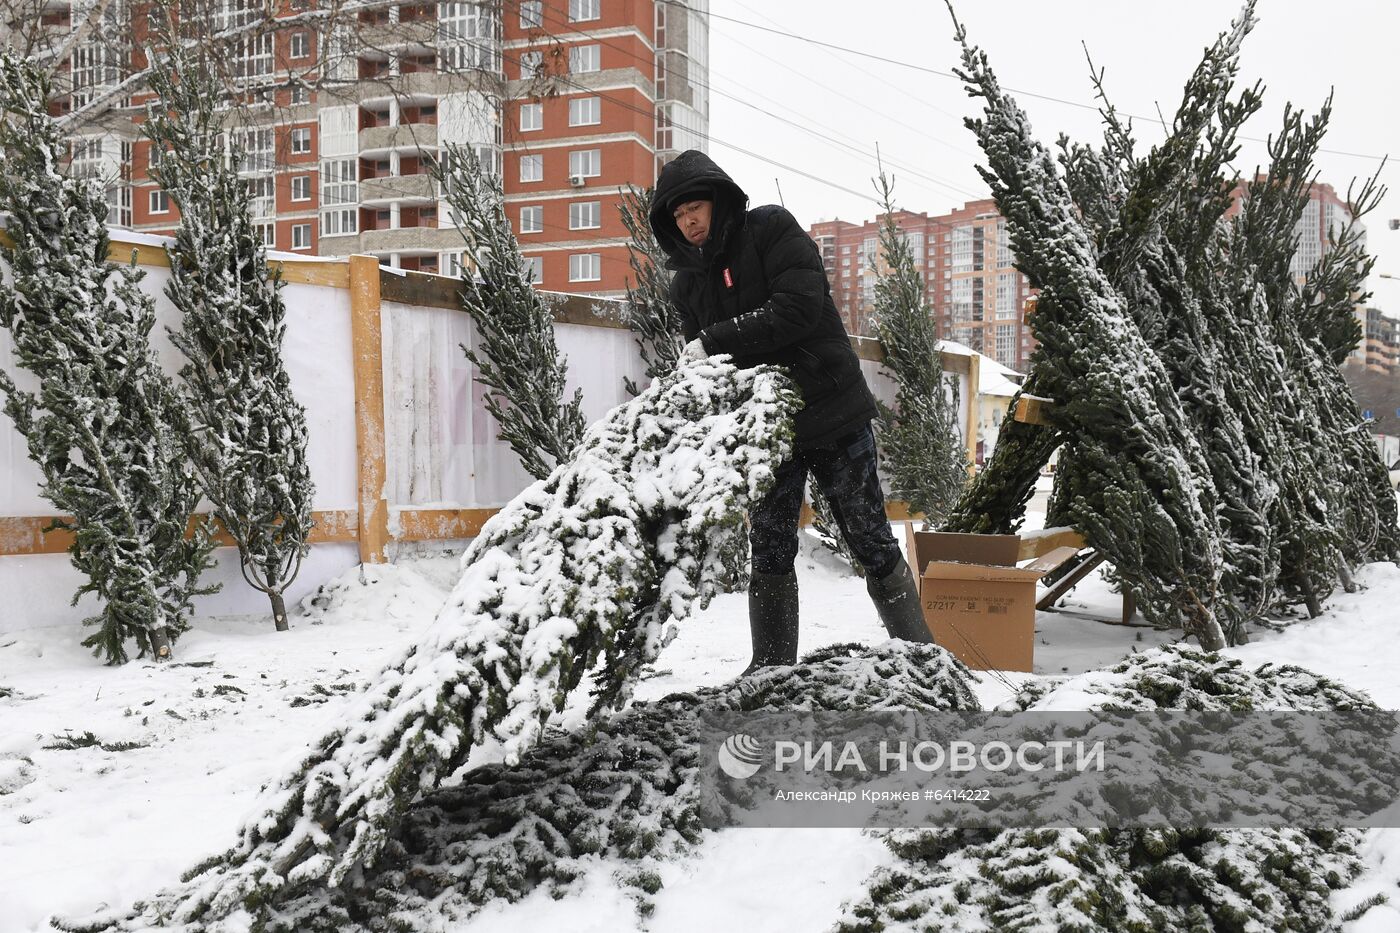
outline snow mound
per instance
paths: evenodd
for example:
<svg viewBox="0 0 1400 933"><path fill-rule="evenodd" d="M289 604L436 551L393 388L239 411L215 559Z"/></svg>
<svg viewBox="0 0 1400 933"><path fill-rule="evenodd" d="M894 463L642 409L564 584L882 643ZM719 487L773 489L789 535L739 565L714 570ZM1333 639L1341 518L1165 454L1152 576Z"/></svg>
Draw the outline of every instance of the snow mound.
<svg viewBox="0 0 1400 933"><path fill-rule="evenodd" d="M389 564L365 564L351 569L321 586L302 600L300 606L301 616L315 625L331 620L342 622L365 619L389 619L404 620L436 616L448 594L411 568Z"/></svg>

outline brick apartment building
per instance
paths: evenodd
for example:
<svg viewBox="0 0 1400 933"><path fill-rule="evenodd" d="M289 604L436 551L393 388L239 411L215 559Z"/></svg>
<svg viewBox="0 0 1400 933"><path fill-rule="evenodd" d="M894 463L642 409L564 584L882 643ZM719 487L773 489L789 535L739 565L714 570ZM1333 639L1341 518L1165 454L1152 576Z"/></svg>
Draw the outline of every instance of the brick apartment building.
<svg viewBox="0 0 1400 933"><path fill-rule="evenodd" d="M1024 371L1035 343L1022 316L1023 303L1031 293L1027 280L1014 267L1005 224L991 199L968 202L958 210L936 216L905 211L896 212L894 220L911 247L925 283L927 300L935 315L940 338L959 341L1013 369ZM838 220L819 222L808 230L822 254L837 305L850 332L871 336L876 281L885 263L878 244L882 217L859 224Z"/></svg>
<svg viewBox="0 0 1400 933"><path fill-rule="evenodd" d="M1022 321L1022 302L1033 293L1026 279L1015 270L1004 222L991 199L968 202L961 209L939 215L901 211L894 214L897 225L912 246L926 285L926 296L936 318L939 336L966 344L1012 368L1025 371L1036 342ZM876 281L885 264L878 245L880 217L860 224L837 220L818 222L808 230L821 252L838 307L850 332L871 336ZM1353 220L1345 202L1329 184L1315 183L1296 229L1300 243L1289 268L1299 285L1330 248L1329 233L1335 237ZM1375 309L1356 306L1366 336L1348 363L1380 371L1394 371L1400 364L1400 323ZM1238 186L1228 216L1236 214L1245 188Z"/></svg>
<svg viewBox="0 0 1400 933"><path fill-rule="evenodd" d="M463 258L463 244L428 168L449 144L473 148L481 160L501 171L506 210L537 283L550 290L619 295L629 274L625 233L618 212L620 186L651 186L659 167L684 148L705 148L708 129L708 0L691 0L688 11L657 0L487 0L483 2L405 3L363 12L331 29L302 28L294 17L313 6L309 0L283 0L275 16L289 25L259 31L233 51L237 76L259 103L242 111L236 137L246 153L240 166L267 244L278 249L317 255L374 254L389 266L452 273ZM84 127L74 138L74 169L108 180L113 224L141 231L171 232L179 221L175 207L148 175L152 147L138 133L146 96L136 96L97 127ZM56 113L78 108L141 64L142 10L114 0L105 16L135 39L128 48L112 46L110 28L78 43L64 69L73 93L55 102ZM263 17L261 0L215 0L214 26L219 30ZM85 20L87 5L48 0L44 25L60 34Z"/></svg>

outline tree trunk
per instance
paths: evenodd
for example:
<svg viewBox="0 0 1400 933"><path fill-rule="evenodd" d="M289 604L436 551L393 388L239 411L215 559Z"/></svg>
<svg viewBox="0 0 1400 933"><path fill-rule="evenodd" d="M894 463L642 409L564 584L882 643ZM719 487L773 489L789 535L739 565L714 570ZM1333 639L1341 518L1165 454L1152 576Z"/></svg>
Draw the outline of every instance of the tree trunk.
<svg viewBox="0 0 1400 933"><path fill-rule="evenodd" d="M268 593L272 608L275 627L276 631L284 632L289 630L286 610L282 591L275 590Z"/></svg>
<svg viewBox="0 0 1400 933"><path fill-rule="evenodd" d="M154 659L159 662L168 660L173 656L169 638L163 630L152 630L149 636Z"/></svg>

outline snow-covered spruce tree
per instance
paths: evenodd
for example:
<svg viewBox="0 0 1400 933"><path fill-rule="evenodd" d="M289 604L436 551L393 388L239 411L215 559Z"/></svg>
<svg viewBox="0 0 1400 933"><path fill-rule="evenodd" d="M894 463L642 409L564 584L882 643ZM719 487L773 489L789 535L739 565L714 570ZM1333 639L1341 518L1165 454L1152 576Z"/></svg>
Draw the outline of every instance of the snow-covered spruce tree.
<svg viewBox="0 0 1400 933"><path fill-rule="evenodd" d="M568 461L583 435L585 423L581 408L581 389L566 401L567 362L556 347L553 312L525 272L519 248L505 213L503 192L499 178L482 166L473 148L449 144L431 171L443 190L454 223L466 242L469 260L463 265L462 306L472 319L481 340L477 351L463 345L464 352L479 371L478 380L488 387L484 405L500 426L500 437L510 445L527 471L537 479L547 476L554 467Z"/></svg>
<svg viewBox="0 0 1400 933"><path fill-rule="evenodd" d="M579 733L550 732L515 765L491 764L467 772L457 784L428 793L412 803L376 864L340 888L309 887L279 907L264 927L270 933L356 933L387 929L418 933L468 922L481 906L496 900L518 901L543 885L553 897L564 897L599 859L621 860L614 879L635 898L640 916L651 913L651 896L660 889L662 863L691 854L709 827L726 825L742 803L718 794L704 776L717 766L709 752L707 724L732 713L979 709L968 670L944 649L893 640L876 648L846 643L814 651L793 667L766 669L753 678L635 703L626 710Z"/></svg>
<svg viewBox="0 0 1400 933"><path fill-rule="evenodd" d="M92 592L102 601L99 613L84 622L95 629L82 643L114 665L128 660L127 641L134 641L140 655L168 656L171 643L187 628L192 597L203 592L196 580L209 563L213 543L202 522L186 537L199 494L180 439L187 422L171 379L161 371L148 339L155 320L154 301L138 288L142 275L135 265L108 264L107 202L101 182L64 175L61 165L66 146L48 113L48 81L35 67L0 53L0 141L6 166L0 176L0 209L10 216L9 280L0 285L0 322L12 335L16 363L37 378L37 392L22 390L0 369L5 411L26 439L30 455L44 473L43 496L65 515L53 527L74 533L71 562L87 579L73 599Z"/></svg>
<svg viewBox="0 0 1400 933"><path fill-rule="evenodd" d="M1254 25L1252 6L1247 5L1234 24L1209 47L1189 80L1165 141L1140 158L1128 127L1120 122L1105 93L1100 72L1093 79L1104 108L1105 140L1100 153L1061 141L1060 164L1096 247L1098 266L1123 298L1140 332L1166 368L1183 411L1201 445L1218 498L1222 564L1217 615L1229 641L1243 639L1246 621L1264 611L1273 596L1278 563L1272 517L1276 487L1266 479L1243 414L1256 399L1246 397L1252 384L1236 377L1237 365L1231 348L1242 339L1238 317L1221 297L1222 270L1227 267L1218 232L1234 183L1224 170L1237 151L1236 133L1261 102L1256 89L1246 89L1236 101L1231 99L1242 41ZM1066 524L1073 502L1098 481L1093 472L1084 470L1076 438L1062 448L1047 524Z"/></svg>
<svg viewBox="0 0 1400 933"><path fill-rule="evenodd" d="M177 46L149 80L159 102L149 108L145 133L165 154L151 173L180 208L180 225L174 244L167 247L172 269L166 293L182 316L182 326L170 335L187 360L181 372L193 429L187 445L203 491L217 519L237 544L244 579L269 597L277 631L289 628L283 594L298 574L312 524L313 487L307 457L307 429L304 409L293 395L282 355L286 313L278 275L268 267L265 247L251 220L246 188L231 164L240 154L224 149L218 104L222 89L209 70Z"/></svg>
<svg viewBox="0 0 1400 933"><path fill-rule="evenodd" d="M883 836L900 861L871 875L867 898L849 907L836 929L845 933L1011 929L1028 933L1067 933L1086 930L1129 933L1151 930L1277 929L1310 933L1330 933L1340 926L1328 898L1360 872L1362 833L1356 830L1180 829L1048 829L1003 831L897 830ZM1079 710L1375 710L1369 698L1301 668L1267 664L1251 672L1237 660L1176 647L1137 655L1108 670L1031 684L1010 704L1017 710L1049 711L1063 708L1062 698Z"/></svg>
<svg viewBox="0 0 1400 933"><path fill-rule="evenodd" d="M683 621L717 591L723 544L792 450L791 418L800 401L788 377L770 366L744 370L714 359L687 364L590 427L574 457L515 498L488 522L463 557L464 572L429 634L403 660L385 669L347 711L344 723L322 739L299 768L268 786L233 848L192 870L185 883L159 895L117 926L141 930L155 923L193 923L198 930L228 929L220 921L247 909L265 926L283 903L308 886L342 887L376 862L411 801L454 773L488 735L502 742L509 765L540 740L547 721L591 672L594 714L623 705L643 666L656 658L672 620Z"/></svg>
<svg viewBox="0 0 1400 933"><path fill-rule="evenodd" d="M678 311L670 299L671 272L666 268L667 257L657 242L648 220L655 188L639 189L630 185L623 192L620 205L621 218L629 236L629 262L633 275L627 286L627 298L624 308L625 321L634 334L641 358L646 367L646 377L652 380L672 372L676 368L682 346L681 324ZM747 528L741 527L736 530L725 552L724 588L728 593L747 590L749 555ZM628 377L624 377L624 389L633 397L642 389Z"/></svg>
<svg viewBox="0 0 1400 933"><path fill-rule="evenodd" d="M1249 185L1238 215L1225 221L1238 178L1226 169L1237 152L1237 133L1262 102L1257 86L1234 94L1240 44L1254 23L1252 2L1210 48L1190 79L1166 141L1140 158L1130 132L1107 102L1100 73L1094 75L1106 127L1102 150L1061 141L1060 165L1079 217L1090 236L1094 263L1120 296L1142 338L1161 361L1185 418L1200 445L1215 493L1221 561L1216 614L1228 641L1242 640L1248 623L1279 602L1306 602L1313 614L1337 580L1350 581L1350 566L1394 553L1396 532L1382 465L1359 429L1359 415L1337 367L1356 335L1350 308L1361 291L1368 262L1355 231L1344 233L1301 291L1295 284L1289 266L1297 247L1295 226L1307 201L1314 153L1328 122L1329 104L1308 122L1290 108L1270 148L1271 166ZM1021 428L1005 458L995 457L954 517L960 531L1011 531L1037 464L1059 439L1057 431ZM1103 479L1083 458L1079 433L1066 432L1047 523L1075 524L1075 504L1095 497ZM1353 215L1364 216L1378 191L1369 184L1353 200ZM1041 353L1033 361L1031 391L1056 394L1042 388Z"/></svg>
<svg viewBox="0 0 1400 933"><path fill-rule="evenodd" d="M885 353L884 365L897 385L894 410L880 402L879 435L884 467L892 495L907 502L912 513L922 513L929 524L940 525L967 484L967 457L957 429L957 412L947 393L934 318L926 302L924 285L911 248L894 221L893 181L882 171L877 182L885 216L880 233L880 245L886 264L876 281L874 326Z"/></svg>
<svg viewBox="0 0 1400 933"><path fill-rule="evenodd" d="M1042 293L1031 325L1042 349L1035 371L1046 395L1066 401L1054 408L1055 425L1077 437L1079 462L1098 479L1076 498L1069 511L1075 525L1133 587L1146 617L1157 624L1181 627L1211 650L1225 646L1216 604L1220 590L1221 541L1215 517L1217 498L1203 451L1162 364L1138 330L1121 297L1097 266L1094 247L1051 155L1032 137L1026 116L999 85L983 53L968 45L961 25L956 35L964 47L962 73L971 94L985 100L985 118L968 121L987 157L988 167L980 169L1005 217L1020 266Z"/></svg>
<svg viewBox="0 0 1400 933"><path fill-rule="evenodd" d="M654 197L654 188L639 189L630 185L623 191L619 207L621 218L629 236L628 251L632 277L627 286L627 298L624 308L625 321L634 334L641 358L646 367L646 375L650 380L675 370L682 346L681 324L677 310L670 298L671 273L666 268L667 257L657 242L648 220ZM625 387L633 397L641 391L630 378L625 378Z"/></svg>

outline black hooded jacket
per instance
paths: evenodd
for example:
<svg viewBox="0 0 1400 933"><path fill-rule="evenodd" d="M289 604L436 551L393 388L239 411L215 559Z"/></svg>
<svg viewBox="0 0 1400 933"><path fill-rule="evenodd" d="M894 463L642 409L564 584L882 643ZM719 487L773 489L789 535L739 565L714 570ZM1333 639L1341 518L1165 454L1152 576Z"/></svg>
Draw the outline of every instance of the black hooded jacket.
<svg viewBox="0 0 1400 933"><path fill-rule="evenodd" d="M706 154L690 149L665 166L659 176L649 222L675 273L669 295L681 314L686 342L699 337L709 354L730 353L737 365L778 364L790 369L806 403L795 419L796 443L801 449L825 446L865 425L876 413L875 403L831 295L830 286L816 245L787 210L774 204L747 210L748 196ZM676 227L672 213L678 202L708 198L713 204L710 235L701 248L692 247Z"/></svg>

